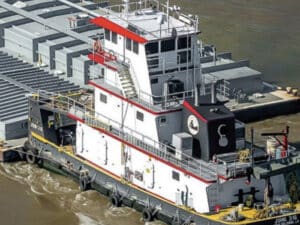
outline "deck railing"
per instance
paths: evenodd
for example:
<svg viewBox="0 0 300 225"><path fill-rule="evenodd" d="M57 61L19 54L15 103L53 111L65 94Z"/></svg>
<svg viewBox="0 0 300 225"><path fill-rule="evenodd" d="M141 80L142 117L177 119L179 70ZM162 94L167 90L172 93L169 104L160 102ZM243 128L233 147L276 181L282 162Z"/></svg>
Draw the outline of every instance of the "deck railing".
<svg viewBox="0 0 300 225"><path fill-rule="evenodd" d="M217 162L215 163L198 160L193 157L188 155L168 144L157 141L131 128L125 126L119 122L97 112L80 102L78 95L74 95L73 98L59 94L50 93L45 91L40 91L36 94L32 95L33 100L37 101L42 105L51 109L56 109L62 111L63 113L70 114L84 121L89 126L103 130L127 143L152 154L156 157L168 162L202 178L210 182L214 182L219 178L225 179L237 176L239 176L245 172L247 167L249 167L248 163L240 163L238 159L237 159L230 163L223 163Z"/></svg>
<svg viewBox="0 0 300 225"><path fill-rule="evenodd" d="M104 130L114 136L119 138L123 141L137 147L138 148L148 152L163 160L171 163L191 173L201 177L209 181L215 181L217 178L217 169L209 166L209 163L195 159L191 156L185 154L171 146L161 142L159 142L136 131L128 127L124 126L120 123L109 118L89 108L81 103L77 100L69 97L58 94L55 94L43 91L39 91L37 94L32 96L33 99L46 107L50 107L52 109L57 109L67 114L71 114L80 119L84 120L87 125ZM176 155L180 155L180 159L174 156Z"/></svg>

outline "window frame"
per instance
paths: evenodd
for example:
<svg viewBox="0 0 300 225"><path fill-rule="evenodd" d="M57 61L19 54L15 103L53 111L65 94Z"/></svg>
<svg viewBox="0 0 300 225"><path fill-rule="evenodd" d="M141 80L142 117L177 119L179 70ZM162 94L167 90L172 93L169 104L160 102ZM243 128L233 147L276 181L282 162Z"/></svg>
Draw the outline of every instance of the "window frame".
<svg viewBox="0 0 300 225"><path fill-rule="evenodd" d="M164 52L175 51L176 47L175 38L170 38L172 39L166 39L161 41L160 52ZM168 44L172 44L170 45L164 45L164 43Z"/></svg>
<svg viewBox="0 0 300 225"><path fill-rule="evenodd" d="M102 93L101 92L99 98L100 102L101 102L105 104L107 104L107 95L106 95Z"/></svg>
<svg viewBox="0 0 300 225"><path fill-rule="evenodd" d="M176 171L172 170L172 179L178 181L180 181L180 173Z"/></svg>
<svg viewBox="0 0 300 225"><path fill-rule="evenodd" d="M158 54L159 52L159 42L155 41L157 42L152 42L148 43L145 45L146 55Z"/></svg>
<svg viewBox="0 0 300 225"><path fill-rule="evenodd" d="M104 36L105 40L110 41L111 41L111 31L107 29L105 29L104 32Z"/></svg>
<svg viewBox="0 0 300 225"><path fill-rule="evenodd" d="M137 120L144 121L144 113L140 112L141 111L136 111L136 118Z"/></svg>
<svg viewBox="0 0 300 225"><path fill-rule="evenodd" d="M132 41L132 50L135 54L139 54L139 43L135 41Z"/></svg>
<svg viewBox="0 0 300 225"><path fill-rule="evenodd" d="M111 40L114 44L118 44L118 34L115 32L111 32Z"/></svg>
<svg viewBox="0 0 300 225"><path fill-rule="evenodd" d="M132 40L128 38L126 38L126 49L130 51L132 50Z"/></svg>

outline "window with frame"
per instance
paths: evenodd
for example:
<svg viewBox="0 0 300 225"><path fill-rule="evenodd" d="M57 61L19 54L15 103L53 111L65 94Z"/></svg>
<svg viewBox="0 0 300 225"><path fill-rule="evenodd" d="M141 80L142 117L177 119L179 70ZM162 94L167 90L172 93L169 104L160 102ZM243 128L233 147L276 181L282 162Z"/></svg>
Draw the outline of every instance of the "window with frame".
<svg viewBox="0 0 300 225"><path fill-rule="evenodd" d="M184 63L191 62L191 51L181 51L183 52L178 52L177 55L177 63L180 64Z"/></svg>
<svg viewBox="0 0 300 225"><path fill-rule="evenodd" d="M136 114L136 118L141 121L145 120L144 119L144 114L141 112L137 111Z"/></svg>
<svg viewBox="0 0 300 225"><path fill-rule="evenodd" d="M117 33L113 32L111 34L112 42L116 44L117 44Z"/></svg>
<svg viewBox="0 0 300 225"><path fill-rule="evenodd" d="M175 39L167 39L169 40L165 40L161 41L161 52L174 51L175 49Z"/></svg>
<svg viewBox="0 0 300 225"><path fill-rule="evenodd" d="M100 101L106 104L107 102L107 96L101 93L100 94Z"/></svg>
<svg viewBox="0 0 300 225"><path fill-rule="evenodd" d="M133 41L133 52L137 54L139 54L139 43L135 41Z"/></svg>
<svg viewBox="0 0 300 225"><path fill-rule="evenodd" d="M191 37L182 37L178 38L177 44L177 48L180 49L190 48L191 46Z"/></svg>
<svg viewBox="0 0 300 225"><path fill-rule="evenodd" d="M160 126L161 125L163 125L167 123L167 118L165 116L161 116L159 119Z"/></svg>
<svg viewBox="0 0 300 225"><path fill-rule="evenodd" d="M158 83L158 78L153 78L155 79L151 79L151 84L155 84Z"/></svg>
<svg viewBox="0 0 300 225"><path fill-rule="evenodd" d="M105 39L109 41L111 40L111 34L110 30L105 29Z"/></svg>
<svg viewBox="0 0 300 225"><path fill-rule="evenodd" d="M146 44L145 48L146 54L154 54L158 53L159 47L158 42L154 42Z"/></svg>
<svg viewBox="0 0 300 225"><path fill-rule="evenodd" d="M177 172L176 171L172 171L172 179L179 181L180 179L180 174Z"/></svg>
<svg viewBox="0 0 300 225"><path fill-rule="evenodd" d="M131 51L132 47L132 40L128 38L126 38L126 49Z"/></svg>

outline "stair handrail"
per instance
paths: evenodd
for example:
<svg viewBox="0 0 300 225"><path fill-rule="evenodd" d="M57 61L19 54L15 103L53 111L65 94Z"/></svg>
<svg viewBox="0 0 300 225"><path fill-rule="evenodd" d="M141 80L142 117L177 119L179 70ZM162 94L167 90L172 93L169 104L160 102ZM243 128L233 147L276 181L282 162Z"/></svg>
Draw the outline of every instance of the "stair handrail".
<svg viewBox="0 0 300 225"><path fill-rule="evenodd" d="M126 64L128 64L129 73L130 73L134 86L136 90L137 95L138 93L138 99L140 96L140 86L137 78L136 75L133 65L130 59L131 58L125 57L125 60L127 60L127 62L125 61Z"/></svg>
<svg viewBox="0 0 300 225"><path fill-rule="evenodd" d="M109 53L116 57L116 61L118 64L127 66L129 70L129 72L133 81L134 86L139 97L140 93L140 86L132 63L130 59L130 58L127 57L121 54L114 51L103 46L100 47L104 50L104 51ZM89 52L93 53L93 54L101 56L100 53L93 51L93 49L89 49ZM108 57L102 56L104 60L104 64L105 62L105 60L109 58ZM109 60L109 62L114 62L111 60Z"/></svg>

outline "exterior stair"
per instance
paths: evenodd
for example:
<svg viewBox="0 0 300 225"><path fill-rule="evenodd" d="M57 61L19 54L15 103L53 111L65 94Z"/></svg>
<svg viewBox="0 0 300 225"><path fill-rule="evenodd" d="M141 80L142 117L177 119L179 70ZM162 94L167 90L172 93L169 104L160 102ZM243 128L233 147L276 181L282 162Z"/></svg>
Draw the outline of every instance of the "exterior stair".
<svg viewBox="0 0 300 225"><path fill-rule="evenodd" d="M137 93L133 82L130 73L129 68L125 66L122 66L122 67L118 72L120 83L123 90L123 94L128 98L133 98L137 97Z"/></svg>

